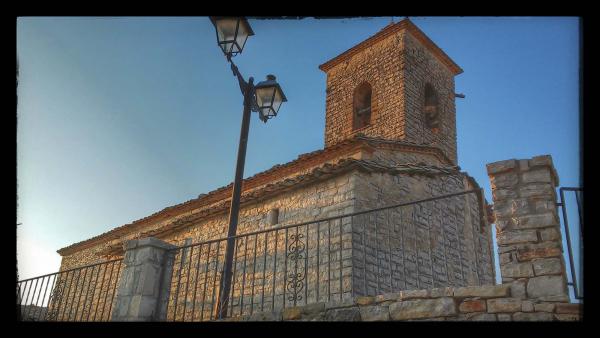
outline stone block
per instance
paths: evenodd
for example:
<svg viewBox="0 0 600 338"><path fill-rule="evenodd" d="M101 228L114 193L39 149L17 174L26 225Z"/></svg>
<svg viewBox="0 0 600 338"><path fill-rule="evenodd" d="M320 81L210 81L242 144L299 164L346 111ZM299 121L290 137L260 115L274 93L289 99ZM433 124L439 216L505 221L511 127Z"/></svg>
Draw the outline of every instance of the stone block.
<svg viewBox="0 0 600 338"><path fill-rule="evenodd" d="M555 166L553 166L552 157L549 155L539 155L541 156L536 156L530 159L529 161L529 165L530 167L541 166L548 166L552 168Z"/></svg>
<svg viewBox="0 0 600 338"><path fill-rule="evenodd" d="M295 307L289 307L284 309L282 313L282 320L296 320L301 318L302 316L302 311L301 307L297 306Z"/></svg>
<svg viewBox="0 0 600 338"><path fill-rule="evenodd" d="M527 293L530 298L536 298L552 296L559 296L566 295L566 287L565 280L563 276L540 276L538 277L534 277L529 279L527 285Z"/></svg>
<svg viewBox="0 0 600 338"><path fill-rule="evenodd" d="M154 296L158 297L158 289L160 277L160 267L152 264L144 264L141 268L139 272L138 281L135 288L135 294L146 296Z"/></svg>
<svg viewBox="0 0 600 338"><path fill-rule="evenodd" d="M582 310L582 305L577 303L570 303L566 304L562 303L557 303L556 305L555 312L559 314L567 314L565 313L572 314L580 314Z"/></svg>
<svg viewBox="0 0 600 338"><path fill-rule="evenodd" d="M559 257L563 254L561 248L557 247L550 247L546 248L524 249L517 250L517 259L522 262L523 261L529 261L535 259L542 258L555 257Z"/></svg>
<svg viewBox="0 0 600 338"><path fill-rule="evenodd" d="M325 310L325 303L323 302L317 302L319 303L314 303L305 305L301 307L301 311L303 315L310 315L322 312L326 311Z"/></svg>
<svg viewBox="0 0 600 338"><path fill-rule="evenodd" d="M387 293L380 295L375 296L374 299L375 302L378 303L389 301L396 301L401 299L401 292L393 292L391 293Z"/></svg>
<svg viewBox="0 0 600 338"><path fill-rule="evenodd" d="M469 318L470 321L497 321L496 314L488 313L479 313L481 314L477 314Z"/></svg>
<svg viewBox="0 0 600 338"><path fill-rule="evenodd" d="M579 321L581 320L581 316L576 314L554 314L555 319L559 321Z"/></svg>
<svg viewBox="0 0 600 338"><path fill-rule="evenodd" d="M522 173L521 177L522 183L553 183L553 179L551 173L548 169L543 168L541 169L531 170Z"/></svg>
<svg viewBox="0 0 600 338"><path fill-rule="evenodd" d="M531 301L523 301L521 311L524 312L533 312L534 310L534 303Z"/></svg>
<svg viewBox="0 0 600 338"><path fill-rule="evenodd" d="M436 317L451 316L457 314L456 304L452 298L448 298L429 299L422 299L403 301L392 303L389 308L390 318L393 320L400 320L415 319Z"/></svg>
<svg viewBox="0 0 600 338"><path fill-rule="evenodd" d="M561 235L557 227L550 227L552 228L548 228L539 230L541 240L544 241L552 241L559 240L561 239Z"/></svg>
<svg viewBox="0 0 600 338"><path fill-rule="evenodd" d="M532 263L511 263L507 264L501 266L501 276L504 278L513 278L530 277L534 276L533 272Z"/></svg>
<svg viewBox="0 0 600 338"><path fill-rule="evenodd" d="M519 186L518 191L520 197L527 198L536 197L541 198L545 198L554 200L555 191L553 186L549 183L530 183L530 184Z"/></svg>
<svg viewBox="0 0 600 338"><path fill-rule="evenodd" d="M430 290L430 294L429 296L433 298L444 297L452 297L454 294L454 288L452 287L444 287L442 288L435 288Z"/></svg>
<svg viewBox="0 0 600 338"><path fill-rule="evenodd" d="M473 312L485 312L486 310L486 302L483 300L464 300L459 306L459 311L464 313Z"/></svg>
<svg viewBox="0 0 600 338"><path fill-rule="evenodd" d="M504 314L500 313L496 315L498 316L497 317L498 321L512 321L511 314Z"/></svg>
<svg viewBox="0 0 600 338"><path fill-rule="evenodd" d="M497 237L498 243L505 245L513 244L518 243L537 242L538 240L537 234L536 230L508 230L497 233Z"/></svg>
<svg viewBox="0 0 600 338"><path fill-rule="evenodd" d="M281 311L277 311L273 312L269 311L264 311L266 312L260 312L254 313L246 320L249 321L280 321L283 319Z"/></svg>
<svg viewBox="0 0 600 338"><path fill-rule="evenodd" d="M565 294L561 295L545 296L539 297L538 296L537 301L546 302L569 302L570 300L569 296Z"/></svg>
<svg viewBox="0 0 600 338"><path fill-rule="evenodd" d="M515 229L529 229L533 228L558 227L558 220L556 212L547 212L549 213L529 215L517 216L513 218L514 226Z"/></svg>
<svg viewBox="0 0 600 338"><path fill-rule="evenodd" d="M390 319L388 306L376 305L372 306L366 306L360 307L360 313L362 321L386 321Z"/></svg>
<svg viewBox="0 0 600 338"><path fill-rule="evenodd" d="M142 296L140 295L135 295L131 297L131 301L129 303L127 314L128 317L138 317L139 315L140 305L142 300Z"/></svg>
<svg viewBox="0 0 600 338"><path fill-rule="evenodd" d="M517 192L511 189L502 189L499 188L492 190L492 193L494 201L501 201L503 200L517 198Z"/></svg>
<svg viewBox="0 0 600 338"><path fill-rule="evenodd" d="M547 312L551 313L554 312L555 306L555 304L551 303L541 303L537 304L534 304L534 308L536 312Z"/></svg>
<svg viewBox="0 0 600 338"><path fill-rule="evenodd" d="M522 305L522 300L519 298L499 298L495 299L487 299L487 311L490 313L495 313L500 312L504 313L509 312L514 312L521 311Z"/></svg>
<svg viewBox="0 0 600 338"><path fill-rule="evenodd" d="M561 274L563 271L561 260L560 258L548 258L546 259L534 259L532 262L534 271L536 276L547 275L557 274Z"/></svg>
<svg viewBox="0 0 600 338"><path fill-rule="evenodd" d="M554 320L554 318L552 314L545 312L530 312L532 313L517 312L512 315L513 322L514 321L550 321Z"/></svg>
<svg viewBox="0 0 600 338"><path fill-rule="evenodd" d="M490 181L492 189L496 189L501 188L508 189L515 188L519 182L519 178L517 172L508 172L504 173L501 173L490 176Z"/></svg>
<svg viewBox="0 0 600 338"><path fill-rule="evenodd" d="M454 293L454 297L460 297L464 298L469 297L494 298L501 297L508 297L510 294L510 285L493 285L489 286L479 286L463 287L455 288Z"/></svg>
<svg viewBox="0 0 600 338"><path fill-rule="evenodd" d="M527 298L526 290L527 280L528 279L518 279L509 284L510 286L510 293L513 298L518 298L523 299Z"/></svg>
<svg viewBox="0 0 600 338"><path fill-rule="evenodd" d="M356 307L343 308L333 309L327 310L323 320L330 321L361 321L361 314L359 308L355 306Z"/></svg>
<svg viewBox="0 0 600 338"><path fill-rule="evenodd" d="M357 305L362 305L360 306L369 305L375 302L375 297L369 296L358 296L355 301Z"/></svg>
<svg viewBox="0 0 600 338"><path fill-rule="evenodd" d="M505 253L503 253L499 255L499 261L501 265L509 263L512 261L512 254L509 252Z"/></svg>
<svg viewBox="0 0 600 338"><path fill-rule="evenodd" d="M400 292L400 300L418 299L425 298L429 298L429 290L405 290Z"/></svg>
<svg viewBox="0 0 600 338"><path fill-rule="evenodd" d="M488 175L492 174L496 174L515 169L517 165L517 161L514 159L509 159L511 160L506 160L494 162L492 163L486 164L486 167Z"/></svg>

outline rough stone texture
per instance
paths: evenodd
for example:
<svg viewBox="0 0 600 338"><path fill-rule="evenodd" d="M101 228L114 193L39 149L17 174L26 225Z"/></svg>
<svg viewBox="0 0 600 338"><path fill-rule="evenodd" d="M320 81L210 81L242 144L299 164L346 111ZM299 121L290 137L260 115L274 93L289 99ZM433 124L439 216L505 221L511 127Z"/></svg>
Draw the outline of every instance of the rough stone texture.
<svg viewBox="0 0 600 338"><path fill-rule="evenodd" d="M522 311L525 312L533 312L534 310L534 305L532 301L523 301L522 304Z"/></svg>
<svg viewBox="0 0 600 338"><path fill-rule="evenodd" d="M388 306L364 306L360 308L361 321L386 321L390 319L389 310Z"/></svg>
<svg viewBox="0 0 600 338"><path fill-rule="evenodd" d="M559 274L563 273L563 269L560 258L550 258L548 259L537 259L533 260L533 268L536 276L546 275Z"/></svg>
<svg viewBox="0 0 600 338"><path fill-rule="evenodd" d="M361 317L361 313L357 306L350 308L344 308L327 310L324 319L326 321L359 321Z"/></svg>
<svg viewBox="0 0 600 338"><path fill-rule="evenodd" d="M539 277L534 277L529 279L527 286L527 293L530 298L536 298L552 296L561 296L566 295L566 285L565 280L563 276L541 276Z"/></svg>
<svg viewBox="0 0 600 338"><path fill-rule="evenodd" d="M512 315L513 322L514 321L550 321L554 320L554 316L552 314L544 312L537 312L529 313L521 312L517 312Z"/></svg>
<svg viewBox="0 0 600 338"><path fill-rule="evenodd" d="M533 277L534 275L533 269L531 263L514 263L512 264L506 264L501 267L501 272L503 277L513 278L528 277Z"/></svg>
<svg viewBox="0 0 600 338"><path fill-rule="evenodd" d="M554 318L559 321L579 321L581 320L581 316L577 314L554 314Z"/></svg>
<svg viewBox="0 0 600 338"><path fill-rule="evenodd" d="M486 311L486 302L483 300L464 300L459 306L459 311L464 313L471 312L481 312Z"/></svg>
<svg viewBox="0 0 600 338"><path fill-rule="evenodd" d="M511 314L504 314L498 313L500 314L496 314L498 322L499 321L512 321L512 318Z"/></svg>
<svg viewBox="0 0 600 338"><path fill-rule="evenodd" d="M518 279L513 281L509 284L510 286L510 292L511 296L515 298L519 298L523 299L527 298L526 288L528 279L526 278L521 278L523 279Z"/></svg>
<svg viewBox="0 0 600 338"><path fill-rule="evenodd" d="M554 312L555 306L555 304L553 303L541 303L537 304L534 304L534 310L537 312L550 312L550 313Z"/></svg>
<svg viewBox="0 0 600 338"><path fill-rule="evenodd" d="M429 294L428 298L418 298L401 301L394 301L388 300L381 303L373 302L369 304L362 305L358 303L370 303L343 301L336 305L320 303L288 308L282 312L268 313L256 313L250 316L238 316L226 319L228 321L279 321L283 320L306 321L449 321L574 321L582 320L582 304L558 303L535 303L539 300L508 297L504 295L498 295L488 298L455 296L436 298L437 294L432 296L433 290L416 290L415 294ZM389 295L381 298L390 299ZM387 302L392 302L388 307ZM360 299L368 299L368 296Z"/></svg>
<svg viewBox="0 0 600 338"><path fill-rule="evenodd" d="M454 297L476 297L487 298L506 297L510 295L510 285L492 285L494 286L470 287L466 287L456 288L454 291Z"/></svg>
<svg viewBox="0 0 600 338"><path fill-rule="evenodd" d="M567 304L561 303L557 303L556 305L555 312L559 314L565 313L572 314L578 314L582 312L582 306L581 304L573 303Z"/></svg>
<svg viewBox="0 0 600 338"><path fill-rule="evenodd" d="M469 318L470 321L497 321L497 319L496 314L490 313L479 313L481 314L477 314Z"/></svg>
<svg viewBox="0 0 600 338"><path fill-rule="evenodd" d="M521 299L530 298L546 301L560 301L568 298L567 281L559 223L554 187L558 185L558 179L550 155L545 155L528 159L488 164L488 174L492 183L497 234L498 251L500 255L500 268L503 282L512 284L512 297ZM531 311L531 307L526 305L527 311Z"/></svg>
<svg viewBox="0 0 600 338"><path fill-rule="evenodd" d="M437 144L453 162L457 164L456 145L456 124L454 90L454 73L425 45L409 31L401 29L383 38L375 44L355 54L344 62L339 63L325 70L327 74L325 142L325 147L330 147L357 133L362 133L366 135L407 141L415 143ZM371 84L372 89L371 104L371 123L363 128L353 131L353 102L355 89L364 82ZM424 103L424 92L427 83L437 91L439 122L439 128L429 128L425 120Z"/></svg>
<svg viewBox="0 0 600 338"><path fill-rule="evenodd" d="M431 299L415 300L403 301L391 304L389 308L389 311L391 319L396 320L416 319L432 317L438 317L455 315L457 311L454 299L445 297L443 298Z"/></svg>
<svg viewBox="0 0 600 338"><path fill-rule="evenodd" d="M522 303L521 299L517 298L501 298L497 299L491 299L487 300L487 311L491 313L504 312L512 312L521 311L522 307Z"/></svg>
<svg viewBox="0 0 600 338"><path fill-rule="evenodd" d="M369 296L360 296L356 298L356 304L359 305L369 305L375 302L375 297Z"/></svg>
<svg viewBox="0 0 600 338"><path fill-rule="evenodd" d="M282 317L283 320L291 320L300 319L302 315L302 309L299 307L289 307L291 308L286 308L283 310Z"/></svg>
<svg viewBox="0 0 600 338"><path fill-rule="evenodd" d="M171 265L168 261L173 257L166 251L176 247L154 238L146 238L127 242L125 246L128 252L124 260L125 268L117 291L115 307L112 314L111 321L160 321L166 319L166 312L161 311L162 295L168 294L169 286L159 283L164 276L170 276L171 271L167 271Z"/></svg>
<svg viewBox="0 0 600 338"><path fill-rule="evenodd" d="M439 297L452 297L454 294L454 288L450 287L446 287L444 288L439 288L431 289L430 292L430 297L434 298Z"/></svg>

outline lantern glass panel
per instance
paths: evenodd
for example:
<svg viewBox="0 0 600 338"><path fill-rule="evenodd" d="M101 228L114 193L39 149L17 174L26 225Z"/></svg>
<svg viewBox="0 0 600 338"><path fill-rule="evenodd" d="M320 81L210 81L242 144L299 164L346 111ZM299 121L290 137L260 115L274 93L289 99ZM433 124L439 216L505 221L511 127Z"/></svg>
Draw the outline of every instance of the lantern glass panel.
<svg viewBox="0 0 600 338"><path fill-rule="evenodd" d="M272 86L268 87L256 88L256 97L257 103L260 108L271 107L273 102L273 99L275 95L276 88L275 86Z"/></svg>
<svg viewBox="0 0 600 338"><path fill-rule="evenodd" d="M250 33L249 28L245 21L239 18L220 18L215 20L215 24L217 32L218 43L226 54L232 53L236 54L241 52Z"/></svg>
<svg viewBox="0 0 600 338"><path fill-rule="evenodd" d="M282 96L280 90L276 87L275 93L273 101L272 108L274 113L277 114L278 111L283 101Z"/></svg>

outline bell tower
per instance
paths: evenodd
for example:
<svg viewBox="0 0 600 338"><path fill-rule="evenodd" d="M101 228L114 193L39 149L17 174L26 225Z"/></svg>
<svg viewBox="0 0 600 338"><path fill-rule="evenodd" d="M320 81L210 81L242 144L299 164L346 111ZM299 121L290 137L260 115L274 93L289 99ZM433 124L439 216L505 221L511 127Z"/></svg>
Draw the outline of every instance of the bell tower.
<svg viewBox="0 0 600 338"><path fill-rule="evenodd" d="M366 136L436 147L442 150L448 158L457 164L456 120L454 76L462 73L462 69L455 63L416 26L408 18L397 23L388 25L376 34L318 67L327 74L326 106L325 149L358 134L362 134Z"/></svg>

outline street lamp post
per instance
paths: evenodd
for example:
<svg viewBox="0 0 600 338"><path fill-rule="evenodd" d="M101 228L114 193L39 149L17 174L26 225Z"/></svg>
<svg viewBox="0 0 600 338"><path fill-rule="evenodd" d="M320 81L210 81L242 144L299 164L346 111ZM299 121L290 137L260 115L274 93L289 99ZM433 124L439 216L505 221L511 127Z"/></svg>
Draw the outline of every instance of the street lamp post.
<svg viewBox="0 0 600 338"><path fill-rule="evenodd" d="M266 80L254 85L253 76L246 82L231 58L236 55L241 53L248 37L254 34L246 19L233 17L211 17L210 19L216 30L218 44L227 58L231 65L231 69L238 80L239 85L244 98L244 105L240 135L234 183L231 201L225 258L216 311L219 319L226 317L231 285L233 257L238 220L241 192L250 120L251 111L258 112L261 120L265 123L271 118L275 117L282 103L287 100L274 76L269 74Z"/></svg>

